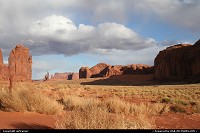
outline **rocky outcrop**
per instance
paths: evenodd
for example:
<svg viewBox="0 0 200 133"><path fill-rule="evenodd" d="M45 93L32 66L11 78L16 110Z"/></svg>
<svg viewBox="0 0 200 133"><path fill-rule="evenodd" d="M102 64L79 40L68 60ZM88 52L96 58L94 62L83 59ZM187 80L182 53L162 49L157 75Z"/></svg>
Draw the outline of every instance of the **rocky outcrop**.
<svg viewBox="0 0 200 133"><path fill-rule="evenodd" d="M20 81L31 80L32 76L32 56L30 56L29 51L29 49L25 47L21 44L17 44L17 45L10 53L8 63L9 61L9 71L11 76L13 76L14 81Z"/></svg>
<svg viewBox="0 0 200 133"><path fill-rule="evenodd" d="M2 78L7 80L10 76L9 72L9 68L8 64L3 64L2 70L1 75L2 73Z"/></svg>
<svg viewBox="0 0 200 133"><path fill-rule="evenodd" d="M131 64L133 65L129 65L122 67L123 74L136 74L134 75L139 74L150 74L154 73L154 68L155 67L144 64Z"/></svg>
<svg viewBox="0 0 200 133"><path fill-rule="evenodd" d="M154 63L155 67L155 78L159 80L182 80L188 77L194 76L200 74L200 40L193 45L189 44L180 44L169 47L164 50L159 52L159 53L155 59Z"/></svg>
<svg viewBox="0 0 200 133"><path fill-rule="evenodd" d="M75 80L79 79L79 73L71 73L71 75L69 75L68 80Z"/></svg>
<svg viewBox="0 0 200 133"><path fill-rule="evenodd" d="M11 77L13 78L13 81L24 81L31 80L32 76L32 58L29 53L29 49L25 47L21 44L17 44L16 46L10 53L8 61L8 64L4 64L1 50L0 51L0 77L5 80L8 80L10 76Z"/></svg>
<svg viewBox="0 0 200 133"><path fill-rule="evenodd" d="M121 75L124 73L121 71L121 67L115 66L108 66L99 74L103 77L109 77L115 75Z"/></svg>
<svg viewBox="0 0 200 133"><path fill-rule="evenodd" d="M81 67L79 70L79 78L90 78L91 76L91 72L88 67Z"/></svg>
<svg viewBox="0 0 200 133"><path fill-rule="evenodd" d="M89 69L88 67L83 67L79 70L79 74L80 78L86 78L86 74L89 73L87 76L87 78L106 77L109 77L114 75L131 74L153 74L154 72L154 67L149 66L144 64L134 64L125 66L121 65L118 65L112 66L108 64L102 63L100 63L94 66Z"/></svg>
<svg viewBox="0 0 200 133"><path fill-rule="evenodd" d="M50 76L48 71L45 75L44 79L42 80L45 81L46 81L50 79Z"/></svg>
<svg viewBox="0 0 200 133"><path fill-rule="evenodd" d="M104 77L105 73L102 73L105 71L102 71L111 65L109 65L104 63L100 63L94 66L89 69L91 73L91 78L100 77Z"/></svg>

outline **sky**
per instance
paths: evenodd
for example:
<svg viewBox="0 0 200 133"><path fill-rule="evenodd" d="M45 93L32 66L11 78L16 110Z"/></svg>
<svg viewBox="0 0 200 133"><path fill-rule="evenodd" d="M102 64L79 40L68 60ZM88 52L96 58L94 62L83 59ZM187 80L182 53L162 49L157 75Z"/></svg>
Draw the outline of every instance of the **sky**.
<svg viewBox="0 0 200 133"><path fill-rule="evenodd" d="M0 47L3 53L4 63L7 63L9 53L16 45L20 43L29 48L33 59L32 72L32 79L42 79L47 71L52 75L56 72L78 72L81 66L92 67L98 63L103 62L112 65L143 64L153 65L155 57L160 51L169 46L180 43L188 43L193 44L200 39L200 0L0 0Z"/></svg>

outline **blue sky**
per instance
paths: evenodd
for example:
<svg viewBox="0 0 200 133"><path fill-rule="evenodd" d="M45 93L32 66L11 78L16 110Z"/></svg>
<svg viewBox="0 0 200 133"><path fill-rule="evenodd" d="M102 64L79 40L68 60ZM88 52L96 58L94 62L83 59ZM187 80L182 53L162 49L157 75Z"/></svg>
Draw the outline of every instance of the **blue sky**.
<svg viewBox="0 0 200 133"><path fill-rule="evenodd" d="M56 72L78 72L79 68L83 66L91 67L100 62L104 62L113 65L139 64L138 63L153 65L154 59L160 50L172 45L179 43L189 43L193 44L199 39L200 27L200 1L198 0L112 0L29 0L0 0L0 47L3 51L4 61L6 63L10 51L18 43L22 43L30 49L30 52L33 57L33 79L42 79L48 70L52 75Z"/></svg>

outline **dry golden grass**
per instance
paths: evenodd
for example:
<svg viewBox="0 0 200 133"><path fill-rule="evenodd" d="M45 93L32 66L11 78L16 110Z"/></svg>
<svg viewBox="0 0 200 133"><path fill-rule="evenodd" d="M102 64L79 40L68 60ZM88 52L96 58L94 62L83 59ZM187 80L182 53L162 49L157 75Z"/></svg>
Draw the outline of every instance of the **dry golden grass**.
<svg viewBox="0 0 200 133"><path fill-rule="evenodd" d="M40 113L49 114L56 114L62 111L62 105L61 105L57 102L47 97L41 93L33 93L32 91L25 89L21 89L23 90L13 90L12 95L6 91L4 90L0 92L0 101L1 105L0 109L6 111L18 111L16 112L25 111L36 112Z"/></svg>
<svg viewBox="0 0 200 133"><path fill-rule="evenodd" d="M62 115L60 118L58 116L56 124L56 128L61 129L149 129L153 128L152 122L146 116L142 115L142 114L131 119L123 114L108 113L106 109L105 109L101 106L94 105L90 104L83 110L74 110L71 114L67 113Z"/></svg>
<svg viewBox="0 0 200 133"><path fill-rule="evenodd" d="M200 113L200 84L182 85L160 85L138 86L122 86L114 85L82 85L83 82L92 82L99 79L79 79L81 80L69 81L64 80L56 81L25 83L14 83L14 89L12 97L6 90L7 86L4 84L0 85L0 109L7 111L26 111L43 113L48 114L56 114L60 112L64 113L58 116L56 124L56 128L79 129L144 129L154 128L154 122L151 118L152 115L157 115L170 112L170 111L177 112L183 112L187 110L187 108L192 108L193 113ZM138 100L139 103L133 101L131 102L126 99ZM29 90L25 89L29 87Z"/></svg>
<svg viewBox="0 0 200 133"><path fill-rule="evenodd" d="M63 97L60 101L64 106L64 109L68 111L72 111L79 110L81 111L88 107L88 106L92 105L96 105L100 102L98 100L91 98L84 98L73 95L67 95Z"/></svg>
<svg viewBox="0 0 200 133"><path fill-rule="evenodd" d="M85 98L74 96L65 96L60 102L64 105L64 109L68 111L70 111L70 113L68 112L60 117L62 118L57 119L57 125L56 123L57 128L76 129L130 129L128 128L135 129L148 129L153 128L153 123L151 119L148 117L154 114L156 114L154 115L165 113L169 111L169 107L165 105L159 104L158 103L149 105L150 104L141 104L137 105L132 103L132 104L123 100L116 96L102 101L92 98ZM129 118L134 117L131 119Z"/></svg>
<svg viewBox="0 0 200 133"><path fill-rule="evenodd" d="M149 103L144 103L136 104L127 102L123 100L118 97L114 96L114 97L108 99L102 102L102 106L106 106L108 112L122 114L130 114L139 115L143 114L148 115L156 114L160 114L169 112L169 106L158 103L151 104Z"/></svg>

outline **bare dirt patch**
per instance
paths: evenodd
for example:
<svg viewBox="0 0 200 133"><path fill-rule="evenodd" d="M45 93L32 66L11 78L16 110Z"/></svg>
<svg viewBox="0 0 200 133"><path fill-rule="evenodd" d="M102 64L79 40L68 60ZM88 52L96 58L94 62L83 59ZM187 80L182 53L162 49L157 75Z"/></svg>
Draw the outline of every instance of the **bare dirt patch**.
<svg viewBox="0 0 200 133"><path fill-rule="evenodd" d="M54 116L48 115L39 114L37 113L27 112L21 113L23 112L2 112L1 110L0 115L0 129L51 129L55 128L55 121L53 117Z"/></svg>

